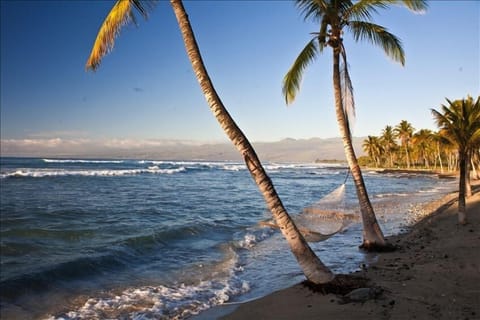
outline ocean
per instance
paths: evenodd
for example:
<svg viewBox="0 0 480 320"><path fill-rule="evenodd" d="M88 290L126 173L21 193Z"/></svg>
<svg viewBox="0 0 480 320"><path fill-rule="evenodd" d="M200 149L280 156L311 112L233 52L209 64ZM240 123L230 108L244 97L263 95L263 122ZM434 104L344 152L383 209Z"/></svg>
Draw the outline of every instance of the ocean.
<svg viewBox="0 0 480 320"><path fill-rule="evenodd" d="M302 281L303 275L288 247L278 230L263 226L259 222L272 219L263 199L245 166L237 162L176 161L84 159L0 158L0 295L1 319L187 319L220 304L240 302L259 297ZM358 216L359 212L353 183L349 177L344 189L340 189L348 171L341 165L314 163L266 163L265 167L289 213L300 221L307 219L309 228L326 234L344 224L343 230L325 241L310 244L320 259L336 273L348 273L376 259L375 254L366 254L358 249L362 239L361 224L356 218L346 224L336 219L327 219L304 212L304 208L314 205ZM455 180L440 180L433 174L382 174L364 171L364 179L381 226L386 236L403 232L424 214L420 209L422 203L437 199L456 188Z"/></svg>

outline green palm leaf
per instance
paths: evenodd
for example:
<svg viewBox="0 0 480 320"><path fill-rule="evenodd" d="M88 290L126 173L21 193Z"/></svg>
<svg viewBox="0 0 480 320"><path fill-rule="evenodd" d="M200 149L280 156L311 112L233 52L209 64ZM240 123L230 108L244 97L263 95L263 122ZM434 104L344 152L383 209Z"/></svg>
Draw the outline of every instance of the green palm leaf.
<svg viewBox="0 0 480 320"><path fill-rule="evenodd" d="M383 0L360 0L345 11L343 18L347 21L351 19L356 20L367 20L367 21L371 19L372 13L378 13L377 7L383 9L387 8L387 1Z"/></svg>
<svg viewBox="0 0 480 320"><path fill-rule="evenodd" d="M404 51L402 47L401 41L394 35L387 31L387 29L382 26L376 24L363 21L350 21L346 27L350 29L354 37L355 41L366 40L370 41L373 44L378 46L382 48L387 55L395 61L400 62L403 66L405 63L405 56Z"/></svg>
<svg viewBox="0 0 480 320"><path fill-rule="evenodd" d="M283 84L282 91L285 97L287 105L293 102L300 88L300 84L302 79L303 73L306 68L316 57L323 49L323 45L318 45L317 37L309 41L305 47L299 55L285 76L283 80Z"/></svg>
<svg viewBox="0 0 480 320"><path fill-rule="evenodd" d="M136 24L136 20L132 10L132 6L136 8L139 13L146 19L147 17L147 9L153 6L153 2L151 1L146 2L147 6L146 8L139 0L118 0L110 11L99 30L91 52L86 64L86 70L95 70L100 64L102 58L112 50L114 46L115 39L119 34L122 27L130 23Z"/></svg>
<svg viewBox="0 0 480 320"><path fill-rule="evenodd" d="M447 99L448 105L441 105L441 112L434 109L431 109L436 125L441 129L445 138L455 145L462 149L471 149L478 146L480 142L480 96L474 103L473 98L469 97L466 99L453 101L453 102Z"/></svg>
<svg viewBox="0 0 480 320"><path fill-rule="evenodd" d="M409 9L410 11L418 13L424 13L428 7L427 1L423 0L360 0L351 6L345 13L343 18L346 20L358 20L367 21L371 19L371 13L376 13L379 11L376 9L387 9L390 5L395 4L401 5Z"/></svg>
<svg viewBox="0 0 480 320"><path fill-rule="evenodd" d="M345 48L342 43L342 51L341 49L342 56L340 70L341 76L342 99L344 111L347 121L349 134L352 135L352 129L354 125L356 116L355 113L355 104L353 92L353 86L348 69L347 55L346 54Z"/></svg>
<svg viewBox="0 0 480 320"><path fill-rule="evenodd" d="M318 22L327 11L329 6L326 1L322 0L297 0L296 5L304 17L305 20L310 19Z"/></svg>
<svg viewBox="0 0 480 320"><path fill-rule="evenodd" d="M403 5L413 12L422 13L423 13L427 10L428 6L428 5L427 1L423 0L395 0L391 2L401 4Z"/></svg>

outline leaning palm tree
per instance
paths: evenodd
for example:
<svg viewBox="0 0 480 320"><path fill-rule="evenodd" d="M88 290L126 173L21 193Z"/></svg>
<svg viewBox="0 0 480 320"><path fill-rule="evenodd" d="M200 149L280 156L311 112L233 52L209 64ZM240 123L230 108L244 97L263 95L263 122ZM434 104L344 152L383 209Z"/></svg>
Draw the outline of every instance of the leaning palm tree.
<svg viewBox="0 0 480 320"><path fill-rule="evenodd" d="M410 164L409 145L413 136L414 129L412 125L406 120L402 120L394 129L395 134L398 139L399 139L402 147L404 148L407 168L410 168Z"/></svg>
<svg viewBox="0 0 480 320"><path fill-rule="evenodd" d="M182 34L187 53L200 86L210 108L220 125L242 156L248 169L261 192L277 224L280 228L307 279L316 284L326 283L335 278L333 274L321 261L311 249L287 212L272 183L265 171L255 151L245 135L234 121L223 104L212 83L206 69L186 12L181 0L169 0L174 12ZM90 56L86 65L87 69L95 70L99 65L102 57L113 48L115 38L119 33L121 27L130 22L135 22L132 7L136 8L143 17L147 17L147 9L140 0L119 0L110 11L99 31ZM148 6L152 2L146 2Z"/></svg>
<svg viewBox="0 0 480 320"><path fill-rule="evenodd" d="M355 185L359 202L363 225L363 248L372 250L376 247L384 247L386 243L368 196L361 171L352 144L351 128L349 122L352 118L354 108L353 87L348 70L347 55L343 40L344 31L350 31L355 41L366 40L382 48L388 56L399 62L403 65L405 60L404 53L400 40L385 28L372 22L372 13L376 13L378 9L384 8L393 3L399 3L414 11L423 11L426 7L426 2L422 0L412 1L378 0L363 0L354 2L350 0L297 0L296 4L306 19L310 19L319 24L319 31L314 33L312 38L301 52L285 76L283 82L283 92L287 104L292 103L299 89L303 73L307 66L328 46L332 48L333 56L333 82L336 116L342 138L345 152Z"/></svg>
<svg viewBox="0 0 480 320"><path fill-rule="evenodd" d="M458 151L460 172L459 183L458 210L458 220L460 224L467 224L466 209L466 201L467 177L467 169L470 162L472 153L480 147L480 95L475 101L471 96L465 99L453 101L447 99L448 105L441 105L441 112L434 109L431 109L435 121L446 139L456 146Z"/></svg>

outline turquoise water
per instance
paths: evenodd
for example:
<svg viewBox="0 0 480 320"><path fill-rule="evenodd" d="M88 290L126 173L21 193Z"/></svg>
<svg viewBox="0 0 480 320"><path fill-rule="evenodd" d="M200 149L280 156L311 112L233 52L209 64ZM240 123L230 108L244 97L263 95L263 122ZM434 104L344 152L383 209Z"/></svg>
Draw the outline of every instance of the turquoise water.
<svg viewBox="0 0 480 320"><path fill-rule="evenodd" d="M240 301L260 296L302 280L302 274L282 237L277 231L260 226L257 222L271 218L261 195L243 164L231 162L59 159L1 158L0 183L1 289L0 294L2 319L184 319L223 302ZM387 235L400 232L408 225L415 205L438 198L455 188L455 184L429 175L387 175L365 172L365 181L383 229ZM344 167L321 164L290 164L268 163L266 169L288 211L295 217L306 207L316 203L343 183L346 172ZM361 242L361 225L354 221L345 230L324 242L313 243L312 247L324 262L336 272L351 272L374 257L362 253L356 248ZM349 180L336 209L358 215L353 186ZM308 220L316 229L326 232L338 226L338 221Z"/></svg>

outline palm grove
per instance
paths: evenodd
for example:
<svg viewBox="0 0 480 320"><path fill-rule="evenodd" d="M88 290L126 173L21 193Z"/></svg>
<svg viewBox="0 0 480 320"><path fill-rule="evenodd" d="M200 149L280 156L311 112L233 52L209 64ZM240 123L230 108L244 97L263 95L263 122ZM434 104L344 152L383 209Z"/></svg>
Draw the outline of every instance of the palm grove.
<svg viewBox="0 0 480 320"><path fill-rule="evenodd" d="M480 95L475 99L470 96L466 98L452 101L446 98L446 104L442 104L438 110L433 108L431 110L433 118L439 130L435 132L428 129L421 129L416 131L408 121L404 120L394 127L387 124L379 136L369 136L363 142L363 149L369 155L363 159L360 159L362 164L372 166L386 168L398 168L435 170L441 173L448 172L459 172L459 223L463 224L467 222L465 214L465 197L471 196L470 178L473 173L478 180L480 176L477 169L480 164Z"/></svg>
<svg viewBox="0 0 480 320"><path fill-rule="evenodd" d="M337 0L296 0L296 5L306 17L312 17L320 22L320 32L315 33L314 39L300 55L289 73L293 72L293 77L285 77L284 90L288 103L292 101L295 94L299 89L301 73L307 64L325 47L330 46L333 50L334 59L333 68L333 80L337 115L340 131L344 139L345 150L355 182L363 219L364 233L364 245L386 246L385 240L376 219L365 188L359 165L351 145L351 134L348 123L348 115L353 108L353 87L348 74L345 48L342 41L343 28L346 28L353 33L355 40L366 40L378 45L391 57L403 64L405 57L400 41L382 27L370 22L373 13L392 4L401 4L413 11L423 11L426 7L425 1L368 0L363 1ZM216 91L205 66L187 14L181 0L170 0L184 43L187 54L200 87L209 107L219 124L243 158L247 167L264 198L265 202L308 280L316 284L329 283L336 278L329 268L324 265L308 244L286 210L276 191L272 182L266 173L255 151L245 135L228 112ZM135 21L134 9L146 18L153 2L136 0L118 0L104 21L99 31L86 67L91 70L95 70L99 67L101 60L112 48L122 26Z"/></svg>

